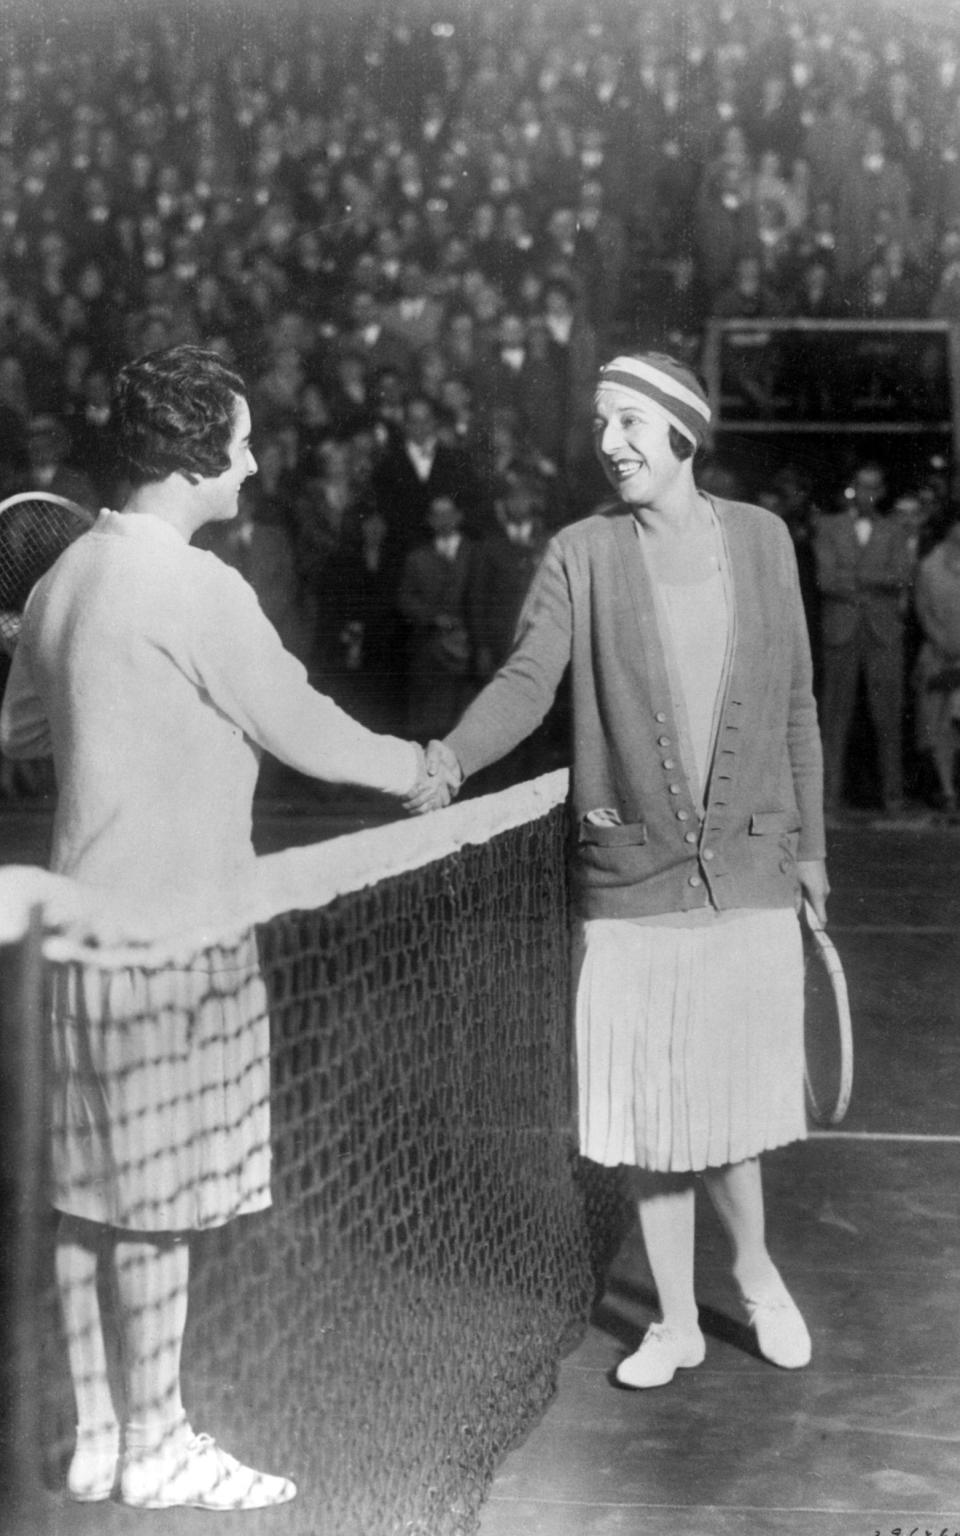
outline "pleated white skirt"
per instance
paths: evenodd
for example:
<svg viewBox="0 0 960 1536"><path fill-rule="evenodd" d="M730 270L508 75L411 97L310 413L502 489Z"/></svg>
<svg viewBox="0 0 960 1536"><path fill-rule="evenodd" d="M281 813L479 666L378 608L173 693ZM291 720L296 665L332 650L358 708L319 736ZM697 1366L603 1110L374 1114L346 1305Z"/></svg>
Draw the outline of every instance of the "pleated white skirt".
<svg viewBox="0 0 960 1536"><path fill-rule="evenodd" d="M576 1004L580 1145L584 1156L606 1166L626 1164L659 1171L692 1171L738 1162L806 1135L803 1072L803 955L799 922L791 909L718 913L716 921L690 926L597 919L583 923L579 935Z"/></svg>

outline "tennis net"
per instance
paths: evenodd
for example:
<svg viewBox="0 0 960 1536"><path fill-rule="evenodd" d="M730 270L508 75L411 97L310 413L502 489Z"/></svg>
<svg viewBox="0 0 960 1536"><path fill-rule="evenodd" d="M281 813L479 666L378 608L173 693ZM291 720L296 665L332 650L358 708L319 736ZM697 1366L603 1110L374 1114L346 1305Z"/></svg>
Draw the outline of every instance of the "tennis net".
<svg viewBox="0 0 960 1536"><path fill-rule="evenodd" d="M134 1187L150 1186L141 1226L164 1226L188 1184L192 1202L216 1201L220 1165L259 1111L243 1084L269 1030L271 1172L264 1157L251 1161L246 1200L255 1208L270 1185L273 1205L195 1235L183 1375L189 1417L246 1462L296 1479L300 1497L272 1517L284 1531L321 1536L460 1536L473 1530L497 1461L547 1405L562 1354L579 1339L616 1232L618 1197L578 1160L573 1126L566 879L565 771L436 814L260 859L254 883L223 912L147 948L48 936L44 948L50 1008L100 1031L102 1052L114 1050L132 1111L127 1144ZM74 1408L50 1266L40 1305L50 1316L36 1331L45 1485L61 1487L73 1437ZM170 1147L171 1105L179 1094L206 1094L224 1070L222 1055L189 1080L177 1064L230 1031L231 1091L219 1099L210 1158L198 1154L195 1114L188 1145ZM62 1040L47 1067L56 1121ZM146 1182L136 1172L150 1157L158 1161Z"/></svg>

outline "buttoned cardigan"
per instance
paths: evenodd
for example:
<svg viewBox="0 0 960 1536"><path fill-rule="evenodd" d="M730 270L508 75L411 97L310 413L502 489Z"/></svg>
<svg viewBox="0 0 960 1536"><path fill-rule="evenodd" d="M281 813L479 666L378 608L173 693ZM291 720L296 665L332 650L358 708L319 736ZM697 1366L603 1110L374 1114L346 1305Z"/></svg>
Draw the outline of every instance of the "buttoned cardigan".
<svg viewBox="0 0 960 1536"><path fill-rule="evenodd" d="M719 910L795 906L799 889L797 860L823 858L822 761L809 646L792 542L780 518L746 503L710 498L722 533L733 598L733 638L719 709L713 760L703 796L688 776L680 749L683 704L673 696L652 582L631 512L623 503L605 507L552 538L523 608L512 654L446 739L467 775L501 757L533 730L548 710L567 668L570 674L573 732L570 806L572 891L575 909L584 918L628 918L714 907ZM602 825L590 814L605 811Z"/></svg>

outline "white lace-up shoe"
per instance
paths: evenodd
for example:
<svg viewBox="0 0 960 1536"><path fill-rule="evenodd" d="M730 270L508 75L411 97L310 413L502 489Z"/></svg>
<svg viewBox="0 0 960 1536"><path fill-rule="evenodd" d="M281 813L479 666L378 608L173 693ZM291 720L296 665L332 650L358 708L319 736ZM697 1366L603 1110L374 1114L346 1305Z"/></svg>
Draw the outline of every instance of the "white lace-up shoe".
<svg viewBox="0 0 960 1536"><path fill-rule="evenodd" d="M141 1508L193 1507L211 1511L233 1511L259 1509L288 1502L296 1496L296 1486L289 1479L258 1472L243 1465L219 1447L208 1434L195 1434L187 1428L160 1448L128 1450L124 1458L121 1480L121 1497L124 1503Z"/></svg>
<svg viewBox="0 0 960 1536"><path fill-rule="evenodd" d="M615 1378L623 1385L635 1388L651 1388L667 1384L673 1379L676 1370L696 1367L704 1361L706 1349L705 1340L699 1328L679 1332L662 1323L655 1323L649 1327L639 1348L618 1365Z"/></svg>
<svg viewBox="0 0 960 1536"><path fill-rule="evenodd" d="M769 1297L759 1298L743 1297L748 1319L755 1332L759 1349L765 1359L784 1369L797 1369L805 1367L809 1363L812 1353L811 1339L802 1315L785 1287L781 1287Z"/></svg>
<svg viewBox="0 0 960 1536"><path fill-rule="evenodd" d="M119 1426L89 1432L78 1428L75 1450L67 1473L67 1493L71 1499L80 1502L99 1502L109 1499L116 1485L119 1468Z"/></svg>

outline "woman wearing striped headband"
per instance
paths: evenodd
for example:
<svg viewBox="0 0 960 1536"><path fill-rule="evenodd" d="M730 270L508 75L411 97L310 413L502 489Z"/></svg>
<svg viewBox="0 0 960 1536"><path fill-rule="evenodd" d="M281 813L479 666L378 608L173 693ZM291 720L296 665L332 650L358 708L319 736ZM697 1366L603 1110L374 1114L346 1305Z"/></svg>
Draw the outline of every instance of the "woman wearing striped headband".
<svg viewBox="0 0 960 1536"><path fill-rule="evenodd" d="M694 1181L700 1176L731 1240L734 1276L762 1355L783 1368L803 1367L811 1357L810 1335L765 1245L760 1153L806 1136L803 1076L803 961L797 909L804 891L823 921L828 887L824 858L821 754L808 641L792 544L781 519L757 507L705 495L694 482L694 454L709 432L710 406L697 376L673 358L628 352L601 368L594 401L594 448L617 498L551 540L521 617L514 652L428 761L446 786L432 803L455 791L463 777L506 753L537 726L569 668L573 726L571 795L575 835L571 874L578 918L576 1012L581 1150L590 1160L633 1169L640 1221L662 1314L616 1374L633 1388L659 1386L706 1356L694 1288Z"/></svg>

